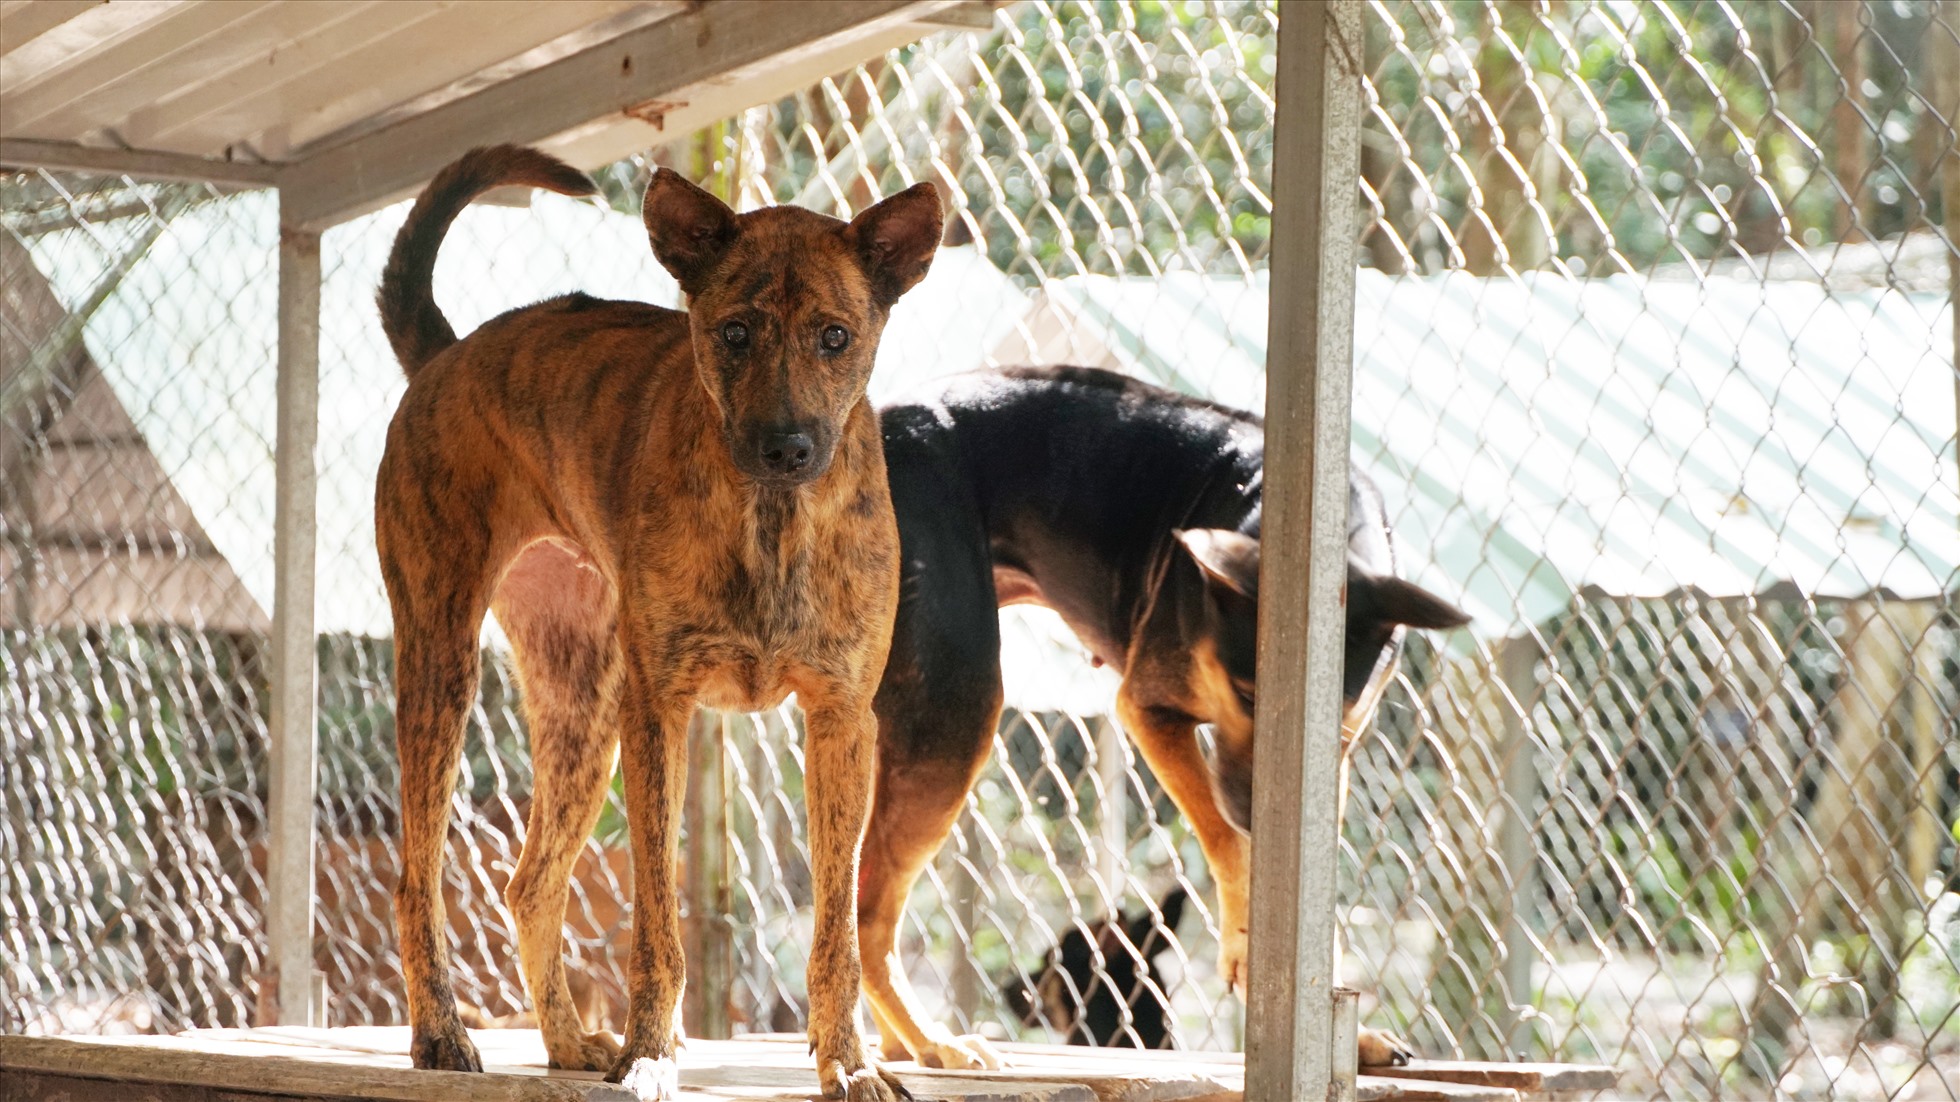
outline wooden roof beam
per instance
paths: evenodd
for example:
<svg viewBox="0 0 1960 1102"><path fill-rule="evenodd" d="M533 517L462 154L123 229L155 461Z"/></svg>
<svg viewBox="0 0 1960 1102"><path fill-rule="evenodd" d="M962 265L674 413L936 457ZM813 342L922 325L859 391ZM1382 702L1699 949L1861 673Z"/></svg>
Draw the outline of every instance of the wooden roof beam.
<svg viewBox="0 0 1960 1102"><path fill-rule="evenodd" d="M141 178L201 182L242 187L268 187L278 183L279 165L263 162L225 161L160 151L108 148L33 139L0 137L0 166L125 175Z"/></svg>

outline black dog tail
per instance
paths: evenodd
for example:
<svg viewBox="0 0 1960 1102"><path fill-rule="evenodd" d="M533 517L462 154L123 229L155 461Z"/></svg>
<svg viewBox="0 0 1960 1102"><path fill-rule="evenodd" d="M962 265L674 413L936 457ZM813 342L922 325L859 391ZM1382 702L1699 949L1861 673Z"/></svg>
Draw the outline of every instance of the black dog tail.
<svg viewBox="0 0 1960 1102"><path fill-rule="evenodd" d="M377 298L384 331L403 369L410 376L458 339L433 298L432 281L437 251L450 225L464 207L483 192L502 186L527 186L575 196L595 194L597 187L588 176L555 158L534 149L505 145L474 149L440 172L422 192L397 236L382 275Z"/></svg>
<svg viewBox="0 0 1960 1102"><path fill-rule="evenodd" d="M1146 960L1169 948L1189 897L1184 885L1178 883L1159 902L1156 915L1146 911L1130 921L1127 933L1131 943Z"/></svg>

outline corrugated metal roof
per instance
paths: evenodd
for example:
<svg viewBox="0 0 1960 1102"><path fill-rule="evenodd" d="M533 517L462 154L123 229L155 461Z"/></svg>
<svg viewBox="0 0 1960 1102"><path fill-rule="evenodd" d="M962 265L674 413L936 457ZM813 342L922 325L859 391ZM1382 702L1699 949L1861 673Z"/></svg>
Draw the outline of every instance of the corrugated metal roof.
<svg viewBox="0 0 1960 1102"><path fill-rule="evenodd" d="M1608 279L1398 277L1362 270L1357 284L1354 459L1372 472L1388 497L1408 573L1465 603L1483 634L1506 634L1566 609L1578 593L1647 598L1689 589L1716 597L1791 591L1812 596L1932 598L1960 588L1960 485L1955 463L1955 398L1947 296L1894 291L1827 291L1814 283ZM1156 282L1079 276L1053 284L1005 356L1106 363L1251 409L1262 406L1268 304L1264 283L1173 273Z"/></svg>

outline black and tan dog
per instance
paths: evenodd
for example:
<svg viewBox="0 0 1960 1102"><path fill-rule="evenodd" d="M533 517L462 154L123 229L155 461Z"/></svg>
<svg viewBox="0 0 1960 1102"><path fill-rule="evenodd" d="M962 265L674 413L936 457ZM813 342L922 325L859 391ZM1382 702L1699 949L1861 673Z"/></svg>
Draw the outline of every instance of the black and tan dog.
<svg viewBox="0 0 1960 1102"><path fill-rule="evenodd" d="M674 1096L684 968L675 883L676 838L685 783L686 729L697 702L742 711L772 706L794 691L807 717L807 794L815 921L809 971L811 1049L827 1096L887 1100L895 1091L863 1046L856 1011L860 974L853 905L859 839L870 801L876 725L872 710L897 599L898 547L876 417L864 393L888 310L927 270L941 231L940 203L931 185L916 185L846 223L788 206L740 214L665 169L652 178L643 209L654 254L690 299L687 313L574 294L506 313L459 342L430 294L435 253L452 219L474 195L504 184L590 194L588 178L539 152L502 146L469 154L430 183L397 238L379 289L385 331L411 381L390 428L377 486L377 542L395 621L404 868L395 899L417 1067L476 1070L480 1059L455 1013L439 895L444 842L465 721L478 681L478 625L493 610L512 643L532 745L535 785L525 847L508 889L525 980L553 1066L601 1070L648 1098ZM623 763L633 856L634 936L625 1040L583 1031L567 988L561 942L569 872L598 815L616 759Z"/></svg>
<svg viewBox="0 0 1960 1102"><path fill-rule="evenodd" d="M1220 891L1221 972L1242 991L1245 965L1263 430L1260 418L1096 369L1015 369L955 377L934 401L888 407L880 414L903 555L902 595L890 658L876 702L880 731L877 789L862 852L858 919L867 987L888 1056L954 1067L995 1067L999 1060L985 1042L925 1021L897 960L894 937L907 893L924 863L938 850L990 748L1002 704L997 607L1028 601L1054 608L1096 658L1122 674L1117 717L1198 837ZM1450 603L1396 576L1383 505L1372 485L1357 472L1351 485L1343 742L1365 729L1395 668L1405 627L1444 628L1468 622ZM1364 1029L1360 1057L1369 1066L1407 1060L1407 1048L1388 1034ZM1200 724L1213 725L1215 752L1207 760L1196 734Z"/></svg>
<svg viewBox="0 0 1960 1102"><path fill-rule="evenodd" d="M1069 1044L1102 1047L1161 1049L1173 1047L1173 1012L1168 999L1168 986L1156 959L1171 948L1189 895L1181 885L1170 890L1156 907L1125 919L1118 915L1088 924L1071 924L1032 976L1002 984L1002 1000L1024 1025L1045 1025Z"/></svg>

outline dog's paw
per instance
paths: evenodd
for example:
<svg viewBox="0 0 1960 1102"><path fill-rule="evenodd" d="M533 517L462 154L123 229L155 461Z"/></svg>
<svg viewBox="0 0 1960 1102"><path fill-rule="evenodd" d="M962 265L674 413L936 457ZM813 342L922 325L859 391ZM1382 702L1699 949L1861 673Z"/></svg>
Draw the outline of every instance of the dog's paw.
<svg viewBox="0 0 1960 1102"><path fill-rule="evenodd" d="M887 1062L901 1062L915 1059L914 1054L898 1034L896 1030L885 1030L879 1037L879 1052L882 1059Z"/></svg>
<svg viewBox="0 0 1960 1102"><path fill-rule="evenodd" d="M1219 971L1228 988L1242 999L1246 997L1247 963L1249 944L1248 930L1241 928L1227 928L1221 936Z"/></svg>
<svg viewBox="0 0 1960 1102"><path fill-rule="evenodd" d="M818 1075L824 1098L854 1102L897 1102L901 1099L909 1100L913 1097L897 1078L873 1061L861 1059L855 1069L846 1066L847 1061L819 1059L817 1065Z"/></svg>
<svg viewBox="0 0 1960 1102"><path fill-rule="evenodd" d="M672 1056L638 1056L623 1053L605 1077L608 1081L617 1083L641 1102L672 1102L679 1098L678 1063Z"/></svg>
<svg viewBox="0 0 1960 1102"><path fill-rule="evenodd" d="M921 1066L949 1070L999 1071L1004 1065L1002 1057L985 1038L977 1035L943 1035L929 1036L922 1051L913 1055Z"/></svg>
<svg viewBox="0 0 1960 1102"><path fill-rule="evenodd" d="M410 1055L414 1067L418 1069L481 1072L482 1064L478 1052L460 1021L451 1021L447 1027L430 1033L417 1032L412 1038Z"/></svg>
<svg viewBox="0 0 1960 1102"><path fill-rule="evenodd" d="M1358 1032L1358 1064L1363 1067L1405 1066L1415 1057L1415 1053L1407 1043L1392 1033L1363 1027Z"/></svg>
<svg viewBox="0 0 1960 1102"><path fill-rule="evenodd" d="M669 1102L679 1097L679 1070L676 1056L681 1038L677 1012L667 1029L634 1029L630 1025L625 1040L606 1075L607 1081L618 1083L640 1102Z"/></svg>
<svg viewBox="0 0 1960 1102"><path fill-rule="evenodd" d="M567 1043L561 1045L552 1043L551 1038L546 1040L549 1066L554 1069L602 1072L612 1069L618 1061L621 1051L621 1044L609 1031L601 1030L596 1032L578 1034Z"/></svg>

